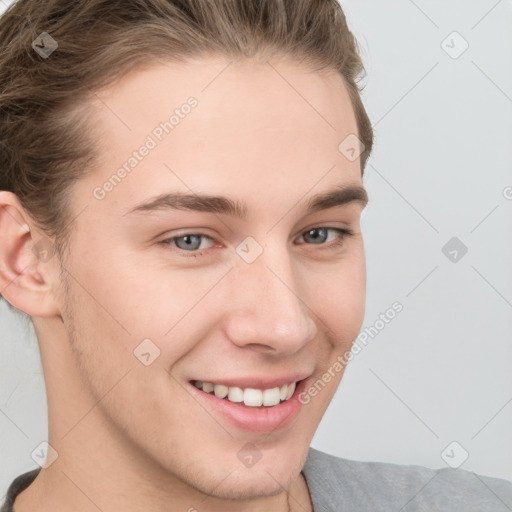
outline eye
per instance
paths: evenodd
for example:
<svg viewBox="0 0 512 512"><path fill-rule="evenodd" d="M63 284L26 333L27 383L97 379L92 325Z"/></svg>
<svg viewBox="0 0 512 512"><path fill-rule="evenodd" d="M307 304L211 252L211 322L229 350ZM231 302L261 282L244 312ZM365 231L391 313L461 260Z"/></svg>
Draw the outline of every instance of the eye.
<svg viewBox="0 0 512 512"><path fill-rule="evenodd" d="M323 227L314 227L302 233L300 238L303 238L307 244L314 245L321 245L328 246L325 248L336 247L342 245L346 237L353 235L352 231L348 229ZM214 241L210 236L199 233L186 233L186 234L165 239L158 243L167 246L174 246L184 256L189 256L193 257L202 256L201 249L209 249L213 244L208 247L202 246L202 241L207 240ZM329 232L335 233L335 236L330 239Z"/></svg>
<svg viewBox="0 0 512 512"><path fill-rule="evenodd" d="M307 243L311 243L314 245L324 245L337 246L342 244L346 236L350 236L354 233L350 230L341 228L315 227L304 232L301 236ZM337 236L330 240L329 240L334 243L328 244L324 243L328 241L328 232L334 232Z"/></svg>
<svg viewBox="0 0 512 512"><path fill-rule="evenodd" d="M196 234L187 234L175 237L172 237L162 241L161 243L168 245L172 244L179 249L186 252L190 252L194 253L200 249L204 249L208 248L201 245L202 240L207 239L213 241L212 237L202 234ZM194 256L197 254L190 254Z"/></svg>

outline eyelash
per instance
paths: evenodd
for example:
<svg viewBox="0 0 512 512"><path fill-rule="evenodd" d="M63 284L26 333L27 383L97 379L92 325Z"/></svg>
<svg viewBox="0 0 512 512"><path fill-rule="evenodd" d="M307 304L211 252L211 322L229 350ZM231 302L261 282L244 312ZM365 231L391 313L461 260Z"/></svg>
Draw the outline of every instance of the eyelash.
<svg viewBox="0 0 512 512"><path fill-rule="evenodd" d="M317 245L325 247L327 250L336 248L342 245L347 237L353 236L354 232L352 230L345 228L337 228L321 226L317 226L302 232L301 236L311 231L318 230L334 231L338 233L337 239L327 244L305 244L308 245ZM173 242L178 239L184 238L187 236L198 236L212 240L214 239L207 234L190 232L177 236L168 238L159 242L159 244L173 248L170 250L175 250L183 256L186 257L197 257L203 255L203 251L207 251L208 249L201 250L197 249L193 251L185 251L176 246L172 246Z"/></svg>

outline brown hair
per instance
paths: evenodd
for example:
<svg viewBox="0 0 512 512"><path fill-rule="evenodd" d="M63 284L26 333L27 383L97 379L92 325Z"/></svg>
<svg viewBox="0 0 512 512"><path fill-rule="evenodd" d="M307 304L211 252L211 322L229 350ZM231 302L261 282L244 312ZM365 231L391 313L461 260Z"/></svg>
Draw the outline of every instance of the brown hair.
<svg viewBox="0 0 512 512"><path fill-rule="evenodd" d="M353 105L360 138L366 148L361 155L361 172L374 144L372 127L360 97L359 77L364 71L355 38L348 28L345 16L337 0L91 0L81 1L59 0L18 0L0 17L0 186L0 190L12 191L40 229L54 240L58 253L65 247L71 225L66 194L71 183L93 167L99 157L93 129L87 122L86 103L97 90L109 84L134 68L160 58L179 61L213 54L236 58L253 57L257 52L270 51L312 65L316 71L335 69L343 77ZM45 59L35 51L31 44L44 31L58 42L58 48Z"/></svg>

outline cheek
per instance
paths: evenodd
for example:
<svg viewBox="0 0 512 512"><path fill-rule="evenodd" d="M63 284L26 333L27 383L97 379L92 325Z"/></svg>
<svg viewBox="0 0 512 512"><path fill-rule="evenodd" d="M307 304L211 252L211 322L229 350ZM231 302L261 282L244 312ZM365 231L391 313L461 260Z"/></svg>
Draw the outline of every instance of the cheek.
<svg viewBox="0 0 512 512"><path fill-rule="evenodd" d="M67 299L68 311L66 322L68 326L72 349L85 389L90 392L97 407L115 425L123 425L127 436L135 443L139 443L140 439L150 437L156 451L153 455L157 457L163 424L172 435L167 440L176 438L179 443L179 429L183 427L184 415L175 412L188 410L195 405L188 395L182 392L182 386L169 373L173 364L191 350L186 344L191 335L179 330L178 326L166 337L161 335L162 325L147 325L137 328L137 317L143 320L147 306L132 305L132 320L130 333L125 332L114 319L114 315L122 310L112 308L107 312L99 300L95 300L80 287L70 283ZM174 441L164 448L171 451L178 449ZM163 325L167 331L171 325L166 321ZM144 357L145 352L149 354L149 358ZM129 302L124 300L123 307Z"/></svg>
<svg viewBox="0 0 512 512"><path fill-rule="evenodd" d="M310 292L315 304L312 308L319 321L319 329L323 325L331 342L340 348L344 349L352 343L360 331L364 316L366 293L366 270L363 249L354 252L352 256L340 262L340 264L332 267L332 271L319 273L316 280L314 291ZM313 290L312 285L314 281L312 280L308 289Z"/></svg>
<svg viewBox="0 0 512 512"><path fill-rule="evenodd" d="M163 341L171 337L180 336L183 341L178 345L172 345L183 352L187 350L186 343L187 337L183 331L189 329L197 324L197 315L201 313L201 302L210 289L215 285L227 270L221 267L202 271L197 269L181 269L171 266L165 267L161 260L142 255L127 253L121 244L110 243L105 239L96 243L110 249L102 253L100 257L86 250L82 251L80 259L70 271L79 283L84 283L84 287L78 286L74 279L70 282L79 303L83 320L91 330L101 330L100 340L124 340L116 349L128 348L127 355L131 354L138 343L147 338L160 345L157 340ZM180 355L178 349L176 356Z"/></svg>

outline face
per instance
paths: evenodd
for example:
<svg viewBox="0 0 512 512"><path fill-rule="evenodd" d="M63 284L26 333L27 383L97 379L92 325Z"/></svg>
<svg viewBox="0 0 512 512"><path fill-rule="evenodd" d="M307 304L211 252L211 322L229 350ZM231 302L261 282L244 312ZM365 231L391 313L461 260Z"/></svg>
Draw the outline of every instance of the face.
<svg viewBox="0 0 512 512"><path fill-rule="evenodd" d="M77 372L101 419L97 424L128 459L137 458L200 491L228 498L273 495L298 476L314 433L342 377L339 358L349 350L360 329L364 313L365 267L360 217L364 204L359 160L347 159L337 147L358 130L348 94L338 74L320 74L284 60L271 65L252 61L237 63L211 58L183 63L162 63L132 72L116 84L99 92L95 113L102 163L71 188L71 205L76 216L64 276L67 290L61 306ZM337 197L319 204L319 196L334 192ZM314 397L306 391L321 379Z"/></svg>

